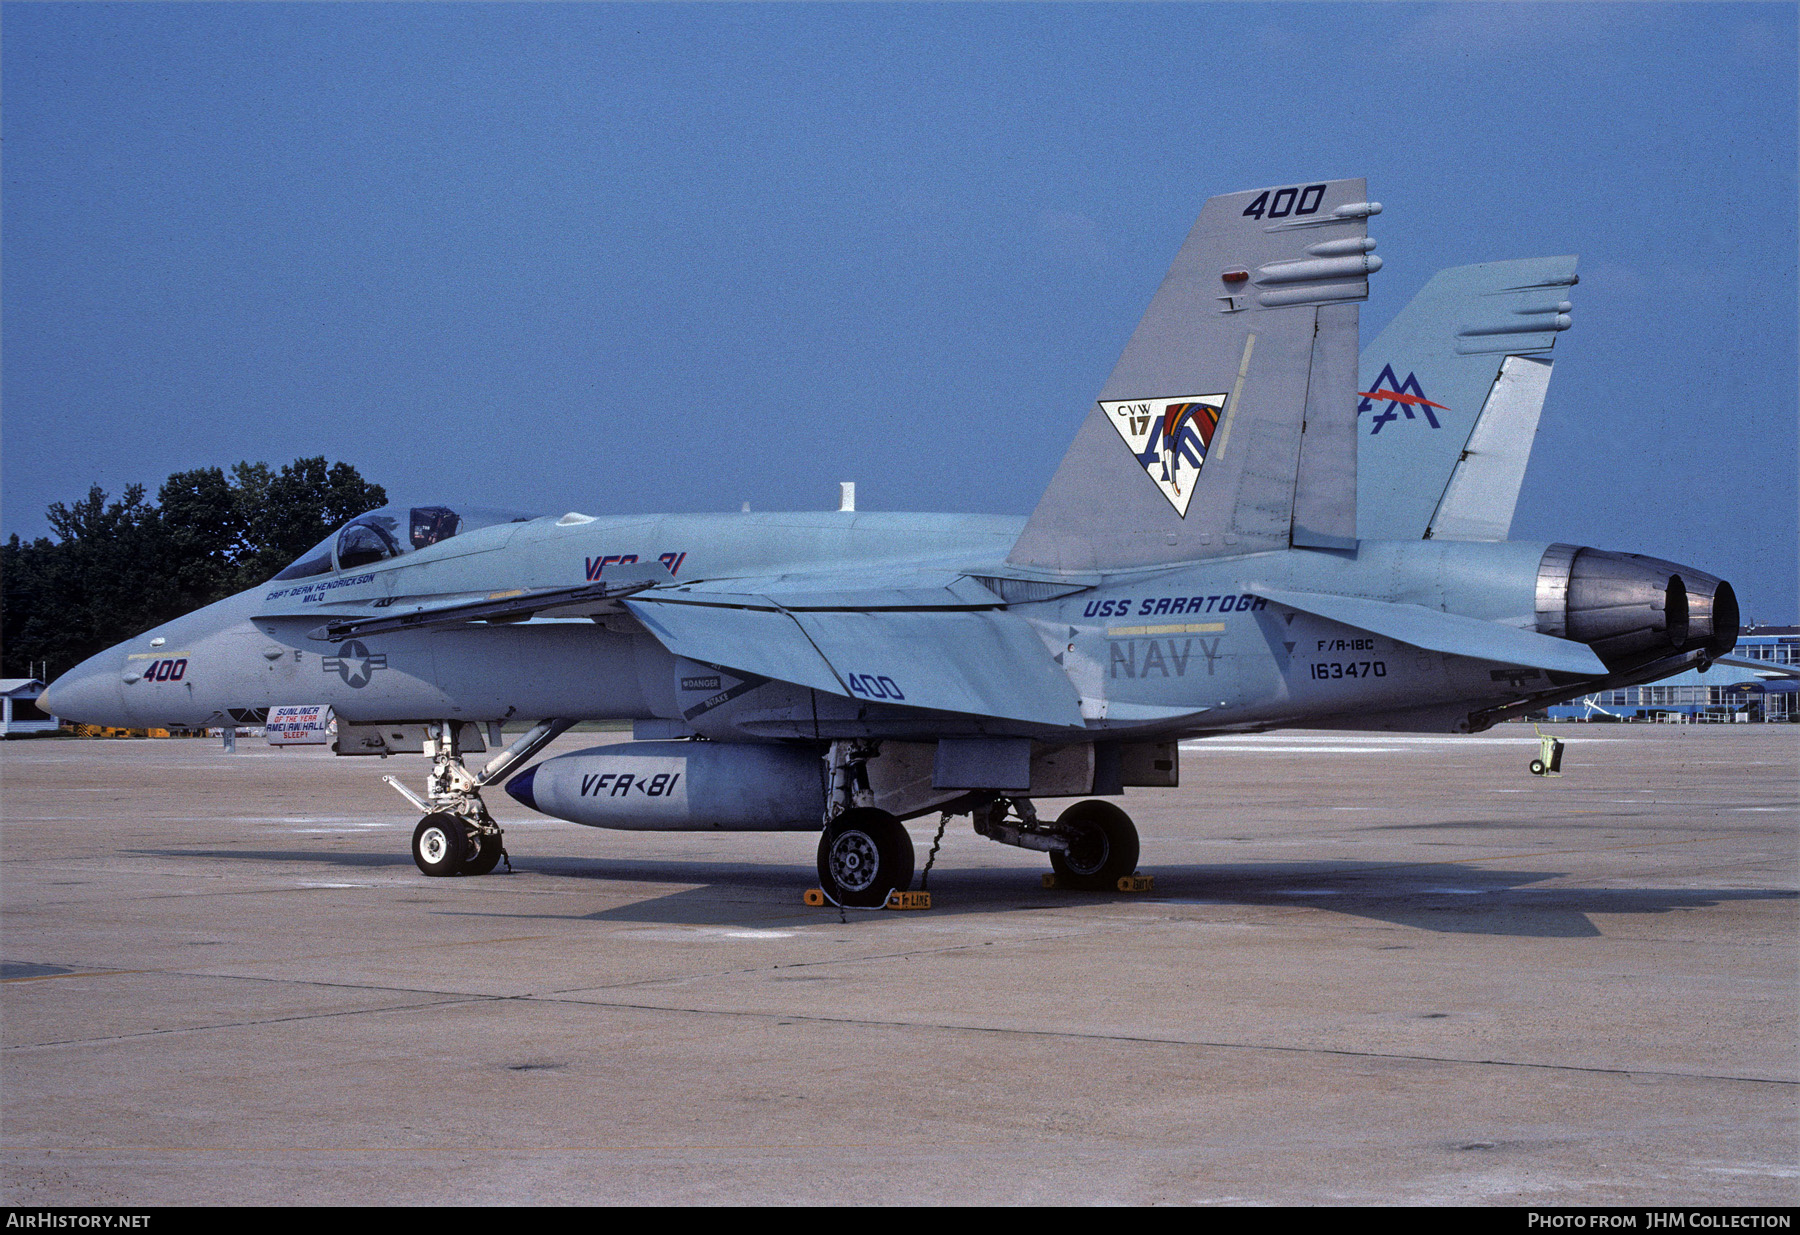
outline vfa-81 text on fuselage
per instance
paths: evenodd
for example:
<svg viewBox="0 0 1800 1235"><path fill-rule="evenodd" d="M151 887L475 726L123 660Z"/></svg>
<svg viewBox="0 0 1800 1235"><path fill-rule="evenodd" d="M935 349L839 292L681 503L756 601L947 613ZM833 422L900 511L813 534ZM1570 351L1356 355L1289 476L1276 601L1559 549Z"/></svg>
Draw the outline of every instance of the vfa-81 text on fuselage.
<svg viewBox="0 0 1800 1235"><path fill-rule="evenodd" d="M1130 785L1174 785L1181 738L1300 725L1470 733L1547 704L1700 666L1731 649L1739 620L1730 586L1701 571L1629 554L1506 539L1548 372L1547 349L1567 323L1574 259L1538 259L1444 272L1358 367L1358 311L1375 259L1364 182L1345 180L1243 192L1209 200L1031 518L859 513L527 517L455 506L393 507L359 517L271 581L95 656L53 684L42 704L66 719L121 726L234 724L283 704L330 704L339 754L425 752L431 765L413 848L427 875L485 873L504 852L482 790L499 781L524 806L578 824L627 829L821 830L818 873L833 900L875 906L912 879L914 854L902 821L932 811L970 815L982 836L1045 852L1068 886L1105 887L1133 871L1140 846L1131 820L1105 798ZM633 720L636 740L528 763L558 734L579 720ZM519 719L537 724L481 767L463 759ZM1358 444L1381 491L1359 517ZM1032 800L1092 796L1049 819Z"/></svg>

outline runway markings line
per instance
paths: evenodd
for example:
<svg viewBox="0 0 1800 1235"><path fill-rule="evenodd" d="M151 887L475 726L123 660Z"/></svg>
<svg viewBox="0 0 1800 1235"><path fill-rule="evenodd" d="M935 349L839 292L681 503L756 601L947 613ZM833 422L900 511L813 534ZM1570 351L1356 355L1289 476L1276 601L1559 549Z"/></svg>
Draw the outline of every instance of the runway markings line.
<svg viewBox="0 0 1800 1235"><path fill-rule="evenodd" d="M368 1008L356 1008L190 1026L176 1026L136 1032L107 1035L90 1038L11 1044L3 1048L8 1052L34 1050L57 1047L96 1045L176 1034L243 1028L389 1012L421 1010L475 1003L502 1002L520 997L476 995L440 996L417 1003Z"/></svg>
<svg viewBox="0 0 1800 1235"><path fill-rule="evenodd" d="M1506 1067L1632 1077L1654 1077L1800 1087L1800 1079L1682 1072L1658 1069L1621 1068L1499 1059L1474 1059L1324 1047L1293 1046L1142 1035L1090 1033L1076 1031L971 1025L952 1023L829 1017L789 1013L774 1013L611 1003L593 1004L615 1009L834 1025L891 1029L936 1029L944 1031L1081 1041L1111 1042L1391 1060L1483 1067ZM579 1003L584 1001L555 1000L559 1003Z"/></svg>
<svg viewBox="0 0 1800 1235"><path fill-rule="evenodd" d="M892 1149L896 1142L886 1139L881 1142L760 1142L689 1144L617 1144L533 1146L524 1145L306 1146L172 1146L0 1145L0 1152L93 1153L239 1153L262 1154L303 1153L360 1153L383 1154L436 1153L687 1152L848 1149ZM945 1140L932 1136L927 1145L985 1146L1017 1144L1016 1138L995 1138L979 1140Z"/></svg>
<svg viewBox="0 0 1800 1235"><path fill-rule="evenodd" d="M42 981L67 978L109 976L139 974L160 973L165 971L150 969L152 970L92 970L53 974L29 975L0 979L0 983L5 984Z"/></svg>
<svg viewBox="0 0 1800 1235"><path fill-rule="evenodd" d="M18 1045L5 1048L10 1051L73 1045L92 1045L157 1036L395 1012L420 1011L479 1004L512 1002L671 1015L860 1028L934 1030L1026 1038L1168 1046L1205 1049L1384 1060L1473 1067L1501 1067L1607 1076L1642 1077L1800 1087L1800 1079L1683 1072L1663 1069L1625 1068L1487 1058L1463 1058L1406 1053L1127 1034L1095 1033L1022 1027L988 1026L938 1021L913 1021L687 1007L527 995L464 995L442 997L417 1003L361 1009L345 1009L202 1026L177 1027L88 1039Z"/></svg>

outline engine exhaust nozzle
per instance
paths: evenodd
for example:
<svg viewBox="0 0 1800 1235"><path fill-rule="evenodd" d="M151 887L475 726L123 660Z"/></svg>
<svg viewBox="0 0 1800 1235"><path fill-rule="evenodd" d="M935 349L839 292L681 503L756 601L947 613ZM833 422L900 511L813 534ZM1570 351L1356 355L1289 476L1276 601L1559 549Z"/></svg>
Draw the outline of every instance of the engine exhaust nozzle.
<svg viewBox="0 0 1800 1235"><path fill-rule="evenodd" d="M1615 672L1694 651L1715 657L1726 654L1737 641L1739 618L1735 596L1729 584L1700 570L1644 556L1560 544L1549 546L1540 563L1537 585L1537 623L1539 632L1587 644Z"/></svg>

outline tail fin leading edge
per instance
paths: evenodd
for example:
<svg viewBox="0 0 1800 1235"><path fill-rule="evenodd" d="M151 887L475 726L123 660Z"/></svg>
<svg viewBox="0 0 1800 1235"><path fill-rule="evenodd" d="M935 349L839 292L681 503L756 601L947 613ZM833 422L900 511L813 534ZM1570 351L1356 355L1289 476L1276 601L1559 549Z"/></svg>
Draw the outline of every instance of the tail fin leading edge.
<svg viewBox="0 0 1800 1235"><path fill-rule="evenodd" d="M1381 207L1366 201L1365 181L1352 179L1236 193L1209 199L1009 557L1014 565L1078 571L1125 568L1313 544L1354 544L1357 497L1354 383L1358 302L1367 297L1367 275L1380 268L1365 221Z"/></svg>

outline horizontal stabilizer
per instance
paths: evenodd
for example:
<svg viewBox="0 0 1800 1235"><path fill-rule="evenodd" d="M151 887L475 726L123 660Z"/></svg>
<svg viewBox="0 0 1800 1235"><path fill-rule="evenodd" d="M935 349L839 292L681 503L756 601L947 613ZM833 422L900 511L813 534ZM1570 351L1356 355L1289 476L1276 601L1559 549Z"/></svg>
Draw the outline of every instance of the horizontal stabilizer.
<svg viewBox="0 0 1800 1235"><path fill-rule="evenodd" d="M1596 654L1586 645L1488 621L1405 604L1326 594L1253 587L1248 590L1275 603L1428 650L1499 663L1588 676L1603 676L1609 671Z"/></svg>
<svg viewBox="0 0 1800 1235"><path fill-rule="evenodd" d="M1027 622L999 610L866 611L728 607L639 597L625 605L671 652L698 661L864 701L1006 719L1058 727L1083 726L1075 689Z"/></svg>
<svg viewBox="0 0 1800 1235"><path fill-rule="evenodd" d="M1724 657L1714 660L1715 664L1754 670L1762 677L1778 679L1800 678L1800 671L1790 666L1778 664L1773 662L1752 660L1733 657Z"/></svg>

